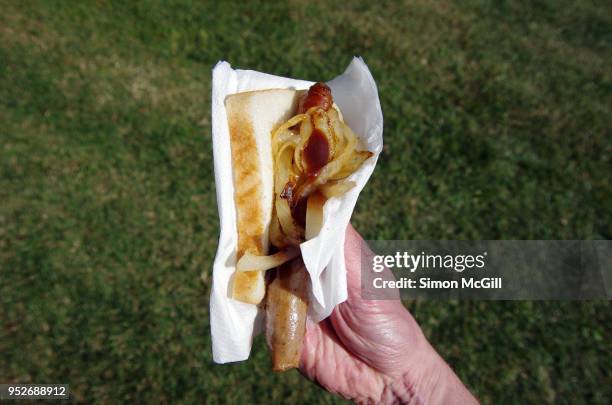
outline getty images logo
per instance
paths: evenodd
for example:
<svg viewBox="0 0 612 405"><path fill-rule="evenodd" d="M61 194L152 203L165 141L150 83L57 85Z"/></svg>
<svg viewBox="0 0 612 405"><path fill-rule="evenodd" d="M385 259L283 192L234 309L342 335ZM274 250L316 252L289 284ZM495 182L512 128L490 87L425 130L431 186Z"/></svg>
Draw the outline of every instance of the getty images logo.
<svg viewBox="0 0 612 405"><path fill-rule="evenodd" d="M408 270L412 273L420 269L449 269L458 272L462 272L467 269L483 269L485 266L485 259L488 254L486 251L478 255L444 255L436 254L432 255L422 252L419 254L413 254L406 252L397 252L393 255L375 255L373 258L373 271L378 273L382 272L385 268L402 268Z"/></svg>

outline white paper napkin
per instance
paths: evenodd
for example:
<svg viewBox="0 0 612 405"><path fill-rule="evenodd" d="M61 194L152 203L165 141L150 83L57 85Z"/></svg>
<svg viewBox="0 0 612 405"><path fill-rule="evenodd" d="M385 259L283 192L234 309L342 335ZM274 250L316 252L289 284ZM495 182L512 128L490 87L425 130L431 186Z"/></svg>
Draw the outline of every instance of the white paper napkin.
<svg viewBox="0 0 612 405"><path fill-rule="evenodd" d="M249 356L253 339L262 329L262 315L255 305L246 304L229 298L228 283L235 268L237 237L229 132L224 101L227 96L239 92L277 88L307 89L313 82L280 77L249 70L233 70L228 62L220 61L213 70L212 115L214 170L221 230L217 252L213 266L213 283L210 300L210 317L214 362L221 363L246 360ZM347 299L347 292L344 253L344 235L359 194L373 171L382 148L383 117L375 81L362 58L355 56L343 74L328 82L335 102L339 106L345 121L361 140L363 146L374 153L350 178L357 186L341 197L328 200L323 208L323 226L319 235L300 245L303 258L312 283L309 312L309 321L318 322L329 316L335 306Z"/></svg>

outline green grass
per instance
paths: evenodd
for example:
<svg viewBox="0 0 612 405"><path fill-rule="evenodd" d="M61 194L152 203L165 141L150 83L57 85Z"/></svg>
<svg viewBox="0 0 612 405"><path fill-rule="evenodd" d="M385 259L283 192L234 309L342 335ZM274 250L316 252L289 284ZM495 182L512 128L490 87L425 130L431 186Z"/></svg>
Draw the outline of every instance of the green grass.
<svg viewBox="0 0 612 405"><path fill-rule="evenodd" d="M608 2L538 1L526 6L515 2L470 1L445 3L418 0L402 3L292 1L286 5L255 2L239 5L222 2L101 1L23 2L0 0L0 382L69 383L76 398L88 402L192 402L339 403L295 372L271 374L264 344L258 339L249 362L221 366L212 364L207 309L210 280L203 284L198 275L211 267L219 232L212 165L210 118L211 67L222 58L236 66L313 80L327 80L342 72L352 55L363 55L378 83L385 120L385 147L374 175L361 196L352 222L368 239L609 239L612 235L611 139L612 119L612 8ZM416 302L409 307L436 348L484 403L610 403L611 317L609 302Z"/></svg>

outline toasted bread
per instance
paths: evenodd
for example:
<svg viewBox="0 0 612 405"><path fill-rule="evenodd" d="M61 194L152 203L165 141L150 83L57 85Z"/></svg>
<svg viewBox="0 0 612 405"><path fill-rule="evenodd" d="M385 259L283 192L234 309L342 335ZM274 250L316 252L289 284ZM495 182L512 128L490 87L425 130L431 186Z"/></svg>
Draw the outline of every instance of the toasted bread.
<svg viewBox="0 0 612 405"><path fill-rule="evenodd" d="M272 89L268 90L239 93L227 97L225 101L230 137L235 204L237 217L237 261L247 250L257 255L267 255L269 247L268 232L272 215L273 199L273 183L274 179L271 140L272 131L291 117L297 109L298 92L290 89ZM236 272L233 277L230 289L232 298L251 304L259 304L265 295L264 271L252 271L250 272Z"/></svg>

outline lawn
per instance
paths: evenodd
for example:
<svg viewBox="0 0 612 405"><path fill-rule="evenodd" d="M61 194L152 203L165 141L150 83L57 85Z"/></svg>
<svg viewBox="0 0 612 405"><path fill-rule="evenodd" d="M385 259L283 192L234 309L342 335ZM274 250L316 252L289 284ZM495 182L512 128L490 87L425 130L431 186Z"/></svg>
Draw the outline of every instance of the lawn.
<svg viewBox="0 0 612 405"><path fill-rule="evenodd" d="M609 239L612 235L612 69L612 5L608 2L536 1L527 5L505 1L322 2L318 1L265 2L117 1L0 1L0 382L69 383L76 399L84 402L341 403L295 371L272 375L264 343L258 339L249 362L220 366L212 363L208 317L209 278L202 282L199 274L211 268L219 233L212 161L210 113L211 69L221 58L239 67L313 80L328 80L341 73L354 54L363 56L377 81L385 119L385 147L372 179L363 192L351 222L367 239ZM418 302L408 305L430 340L475 394L486 403L608 403L612 397L609 368L612 361L612 313L608 302Z"/></svg>

